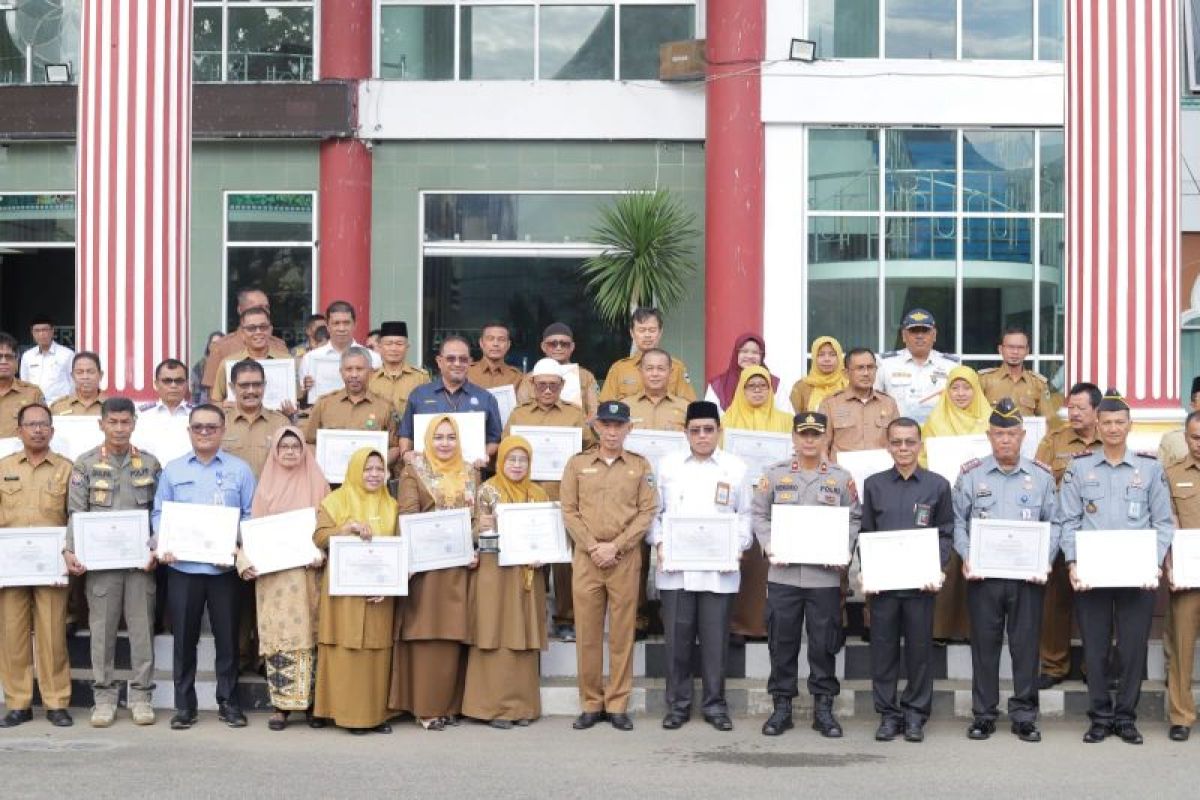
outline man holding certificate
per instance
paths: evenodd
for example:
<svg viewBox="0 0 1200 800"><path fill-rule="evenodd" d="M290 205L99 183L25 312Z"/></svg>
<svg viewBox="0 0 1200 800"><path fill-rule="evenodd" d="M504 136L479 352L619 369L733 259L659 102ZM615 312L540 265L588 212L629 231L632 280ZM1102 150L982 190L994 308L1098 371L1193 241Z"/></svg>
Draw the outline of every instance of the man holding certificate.
<svg viewBox="0 0 1200 800"><path fill-rule="evenodd" d="M1129 406L1116 389L1108 389L1098 407L1098 428L1102 446L1098 452L1077 456L1066 470L1061 487L1059 520L1062 527L1062 548L1073 588L1085 659L1091 723L1083 741L1096 744L1114 733L1127 743L1140 745L1144 739L1136 727L1136 711L1146 662L1158 577L1150 575L1143 586L1128 584L1094 588L1081 581L1076 563L1078 531L1139 531L1154 528L1157 540L1157 564L1162 565L1174 533L1170 495L1163 470L1153 454L1134 453L1125 446L1132 425ZM1108 687L1107 668L1114 629L1116 637L1116 663L1119 679L1115 705Z"/></svg>
<svg viewBox="0 0 1200 800"><path fill-rule="evenodd" d="M930 660L932 645L934 605L940 581L915 589L881 591L868 595L872 622L870 648L874 708L883 717L874 737L879 741L892 741L902 730L906 742L922 742L924 737L923 729L932 709L933 681ZM887 426L887 448L894 461L893 468L867 477L863 491L861 532L898 531L932 527L938 530L940 564L943 570L949 561L953 531L953 515L950 487L946 479L919 466L918 457L922 446L920 426L913 418L899 417ZM907 686L897 702L897 687L901 654L901 640L903 636Z"/></svg>
<svg viewBox="0 0 1200 800"><path fill-rule="evenodd" d="M340 373L344 385L342 389L328 393L316 401L305 424L306 441L315 445L318 429L385 431L389 434L389 449L387 455L390 464L398 457L399 451L396 441L396 426L397 416L390 402L367 389L371 373L371 353L361 346L353 345L341 355Z"/></svg>
<svg viewBox="0 0 1200 800"><path fill-rule="evenodd" d="M1055 483L1048 467L1020 456L1025 433L1020 412L1011 398L1001 398L990 415L988 435L993 455L965 463L953 491L955 547L963 561L963 575L967 579L966 600L971 629L973 723L968 728L968 738L982 741L995 732L1000 695L999 676L1000 660L1006 628L1012 661L1014 692L1007 705L1012 732L1025 742L1041 741L1037 723L1039 705L1038 690L1039 644L1044 586L1057 545L1058 527L1054 521L1057 509ZM1020 539L1011 531L1005 540L985 548L983 527L988 519L1046 523L1046 542L1040 542L1039 530L1023 530ZM1025 579L982 576L972 571L987 569L1005 572L1035 563L1035 572ZM979 562L971 563L971 552L979 553Z"/></svg>
<svg viewBox="0 0 1200 800"><path fill-rule="evenodd" d="M814 698L813 728L828 738L839 738L844 733L833 713L833 698L841 692L835 669L836 655L844 643L841 602L842 577L860 527L861 506L851 473L825 458L827 418L818 412L796 414L792 427L794 458L769 466L757 485L754 497L754 532L770 562L767 585L768 640L771 662L768 690L773 697L774 711L762 728L763 735L777 736L792 727L792 699L798 695L797 661L800 653L802 627L807 631L809 669L808 690ZM826 535L841 542L843 563L787 563L776 557L780 538L816 537ZM823 531L787 529L772 518L781 506L848 507L848 523Z"/></svg>
<svg viewBox="0 0 1200 800"><path fill-rule="evenodd" d="M701 710L705 720L720 732L733 729L725 696L725 670L728 648L730 611L741 580L735 558L730 571L702 570L669 571L664 568L664 536L674 536L676 526L703 522L704 518L732 521L733 531L717 530L715 536L736 536L736 553L744 552L751 544L750 497L745 461L716 447L721 437L720 415L716 403L701 401L688 404L685 429L690 451L668 455L660 462L658 486L659 511L646 539L659 555L656 581L662 600L667 657L666 714L661 725L668 730L678 729L690 718L693 689L692 663L698 637L703 691Z"/></svg>
<svg viewBox="0 0 1200 800"><path fill-rule="evenodd" d="M1183 459L1168 466L1166 471L1173 511L1179 526L1168 561L1168 574L1171 594L1163 632L1164 649L1167 655L1168 718L1171 724L1169 736L1172 741L1186 741L1190 735L1190 729L1196 718L1195 702L1192 690L1194 651L1200 620L1200 585L1183 575L1184 569L1177 554L1181 555L1183 529L1200 529L1200 411L1192 411L1186 419L1183 431L1186 439L1187 453Z"/></svg>
<svg viewBox="0 0 1200 800"><path fill-rule="evenodd" d="M231 353L222 360L216 373L210 397L214 403L223 403L232 393L228 384L232 379L227 380L227 372L231 366L245 360L291 359L291 354L286 345L272 336L273 329L269 309L264 307L251 307L241 312L238 332L242 338L245 346ZM285 402L282 411L286 414L294 413L294 405L290 400Z"/></svg>
<svg viewBox="0 0 1200 800"><path fill-rule="evenodd" d="M89 569L89 564L76 559L77 541L84 538L84 555L106 556L100 547L105 540L93 536L91 530L81 530L78 514L92 512L141 511L143 525L147 524L162 466L153 455L141 452L129 443L137 420L133 401L124 397L106 398L101 407L100 426L104 434L104 444L81 455L71 473L68 508L72 515L68 525L64 557L72 574L86 574L94 700L91 727L109 727L116 719L119 687L114 678L115 653L119 623L123 613L128 631L133 678L130 682L128 702L136 725L154 724L155 716L151 703L154 664L153 631L156 584L153 572L156 563L146 547L144 562L137 568ZM122 522L119 527L134 527L133 536L138 535L138 526L131 522ZM115 539L116 527L106 539Z"/></svg>

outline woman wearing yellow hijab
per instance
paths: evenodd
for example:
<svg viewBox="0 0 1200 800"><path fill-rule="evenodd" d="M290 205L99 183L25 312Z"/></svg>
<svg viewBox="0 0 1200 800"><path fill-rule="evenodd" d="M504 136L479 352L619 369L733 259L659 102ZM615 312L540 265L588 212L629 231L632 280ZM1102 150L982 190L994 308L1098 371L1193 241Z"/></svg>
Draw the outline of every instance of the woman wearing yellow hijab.
<svg viewBox="0 0 1200 800"><path fill-rule="evenodd" d="M426 730L442 730L446 724L456 724L461 708L466 664L468 567L458 567L413 574L396 631L389 708L412 713ZM399 486L399 513L407 514L475 506L476 472L464 462L458 426L449 415L434 417L426 432L423 450L402 470Z"/></svg>
<svg viewBox="0 0 1200 800"><path fill-rule="evenodd" d="M951 369L947 377L947 385L923 426L922 440L938 436L960 436L986 433L991 408L981 387L977 373L969 367L961 365ZM966 582L962 575L961 557L952 549L945 581L936 599L934 621L934 639L946 641L959 641L969 637L969 619L966 607ZM926 452L923 448L919 460L924 468L927 464Z"/></svg>
<svg viewBox="0 0 1200 800"><path fill-rule="evenodd" d="M471 574L468 592L468 660L462 709L465 716L488 722L492 727L507 729L514 725L525 726L540 716L540 651L547 647L546 588L537 565L501 567L493 549L481 545L478 568ZM490 540L496 531L496 506L500 504L548 502L546 492L531 480L532 446L520 436L509 436L500 443L497 456L498 473L479 488L476 510L477 531L484 542Z"/></svg>
<svg viewBox="0 0 1200 800"><path fill-rule="evenodd" d="M318 610L318 663L314 718L331 721L356 733L390 733L387 697L390 670L394 605L393 598L348 596L333 597L329 593L329 576L323 575ZM347 467L345 483L320 501L314 543L327 555L330 537L340 535L358 536L363 539L396 535L397 506L386 490L387 472L383 453L364 447L353 454Z"/></svg>
<svg viewBox="0 0 1200 800"><path fill-rule="evenodd" d="M845 369L843 348L837 340L830 336L820 336L812 343L810 367L809 373L794 384L790 396L792 406L796 413L813 412L818 410L823 399L840 391L848 386L849 382Z"/></svg>

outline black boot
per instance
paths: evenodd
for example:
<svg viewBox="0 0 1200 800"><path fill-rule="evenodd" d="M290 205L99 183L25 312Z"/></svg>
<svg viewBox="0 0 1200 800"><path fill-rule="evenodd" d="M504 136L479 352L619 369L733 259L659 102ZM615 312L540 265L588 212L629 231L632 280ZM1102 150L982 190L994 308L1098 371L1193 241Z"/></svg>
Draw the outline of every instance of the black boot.
<svg viewBox="0 0 1200 800"><path fill-rule="evenodd" d="M812 728L827 738L842 738L843 730L833 713L833 697L826 695L819 695L814 697L814 706Z"/></svg>
<svg viewBox="0 0 1200 800"><path fill-rule="evenodd" d="M774 701L774 711L762 727L762 734L769 736L777 736L794 727L792 719L792 703L790 698L775 696Z"/></svg>

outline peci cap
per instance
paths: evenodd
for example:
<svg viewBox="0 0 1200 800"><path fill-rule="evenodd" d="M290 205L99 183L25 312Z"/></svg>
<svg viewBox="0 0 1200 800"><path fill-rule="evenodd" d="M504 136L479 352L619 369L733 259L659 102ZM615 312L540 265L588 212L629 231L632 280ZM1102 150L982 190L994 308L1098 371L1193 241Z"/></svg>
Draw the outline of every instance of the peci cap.
<svg viewBox="0 0 1200 800"><path fill-rule="evenodd" d="M564 378L562 367L555 361L549 358L541 358L535 365L529 374L531 378L542 377L555 377L561 380Z"/></svg>
<svg viewBox="0 0 1200 800"><path fill-rule="evenodd" d="M610 401L601 403L595 419L599 421L630 422L630 410L628 405L619 401Z"/></svg>
<svg viewBox="0 0 1200 800"><path fill-rule="evenodd" d="M1012 399L1008 397L1003 397L995 405L989 418L989 425L1000 428L1012 428L1021 426L1023 418L1018 408Z"/></svg>
<svg viewBox="0 0 1200 800"><path fill-rule="evenodd" d="M695 419L710 419L715 421L720 425L720 413L717 405L710 401L693 401L687 406L685 418L685 424Z"/></svg>
<svg viewBox="0 0 1200 800"><path fill-rule="evenodd" d="M920 327L927 328L932 328L936 326L936 321L933 315L929 311L920 308L916 308L909 311L903 318L901 322L901 329L907 329Z"/></svg>
<svg viewBox="0 0 1200 800"><path fill-rule="evenodd" d="M1114 388L1109 388L1104 394L1101 402L1097 407L1097 412L1130 411L1130 407L1118 390Z"/></svg>
<svg viewBox="0 0 1200 800"><path fill-rule="evenodd" d="M809 431L813 431L822 434L826 433L827 423L827 418L824 414L813 412L795 415L793 422L793 432L798 433Z"/></svg>
<svg viewBox="0 0 1200 800"><path fill-rule="evenodd" d="M379 334L380 338L392 336L397 337L408 337L408 332L406 322L402 321L388 321L382 323L379 329Z"/></svg>
<svg viewBox="0 0 1200 800"><path fill-rule="evenodd" d="M568 337L574 339L573 331L569 326L561 322L553 322L544 329L541 337L543 341L555 335L563 335Z"/></svg>

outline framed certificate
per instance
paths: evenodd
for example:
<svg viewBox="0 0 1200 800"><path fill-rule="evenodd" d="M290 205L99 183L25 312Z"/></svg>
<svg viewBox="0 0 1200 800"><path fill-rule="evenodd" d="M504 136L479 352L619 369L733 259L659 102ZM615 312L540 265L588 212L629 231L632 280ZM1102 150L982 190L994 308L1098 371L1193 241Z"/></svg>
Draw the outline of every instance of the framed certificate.
<svg viewBox="0 0 1200 800"><path fill-rule="evenodd" d="M839 451L836 456L836 460L839 465L850 472L861 495L867 478L875 474L888 470L894 466L894 460L886 449L871 449L858 451Z"/></svg>
<svg viewBox="0 0 1200 800"><path fill-rule="evenodd" d="M123 510L102 512L76 512L71 515L75 553L77 559L89 570L94 571L118 569L142 569L149 563L151 556L149 514L148 510Z"/></svg>
<svg viewBox="0 0 1200 800"><path fill-rule="evenodd" d="M1158 583L1157 531L1152 529L1138 530L1081 530L1076 532L1076 571L1079 581L1092 588L1140 587Z"/></svg>
<svg viewBox="0 0 1200 800"><path fill-rule="evenodd" d="M732 428L724 430L723 450L738 456L747 462L749 468L747 472L748 480L753 481L772 463L791 458L793 454L792 437L790 433L763 432Z"/></svg>
<svg viewBox="0 0 1200 800"><path fill-rule="evenodd" d="M131 443L136 447L155 456L164 465L191 452L192 448L188 427L188 416L166 417L154 415L139 418L131 438Z"/></svg>
<svg viewBox="0 0 1200 800"><path fill-rule="evenodd" d="M1000 578L1020 580L1044 579L1050 567L1049 555L1051 528L1051 522L1005 520L1001 519L970 519L969 560L972 574L986 578Z"/></svg>
<svg viewBox="0 0 1200 800"><path fill-rule="evenodd" d="M295 360L290 358L281 359L255 359L264 368L265 385L261 404L268 409L279 410L285 400L295 403L297 382ZM236 362L225 360L228 396L233 397L232 368Z"/></svg>
<svg viewBox="0 0 1200 800"><path fill-rule="evenodd" d="M985 457L991 453L991 446L984 434L961 436L937 436L924 439L924 444L929 470L943 476L954 486L963 464L973 459Z"/></svg>
<svg viewBox="0 0 1200 800"><path fill-rule="evenodd" d="M62 552L65 542L65 527L41 527L37 528L10 528L0 529L0 587L25 586L65 586L67 582L67 572Z"/></svg>
<svg viewBox="0 0 1200 800"><path fill-rule="evenodd" d="M486 412L461 412L445 415L453 418L458 427L464 460L469 464L481 460L488 460L486 445ZM433 419L443 415L418 413L414 415L414 446L418 451L424 448L426 430Z"/></svg>
<svg viewBox="0 0 1200 800"><path fill-rule="evenodd" d="M648 460L656 472L660 460L664 455L688 449L685 433L678 431L663 431L639 429L630 431L624 445L626 450L639 454Z"/></svg>
<svg viewBox="0 0 1200 800"><path fill-rule="evenodd" d="M406 596L408 592L408 551L404 541L400 537L389 536L373 538L369 541L364 541L355 536L332 536L329 541L329 561L328 568L330 596Z"/></svg>
<svg viewBox="0 0 1200 800"><path fill-rule="evenodd" d="M369 447L379 451L386 459L388 451L388 434L386 430L367 431L363 430L318 429L316 439L316 460L327 480L331 483L344 483L347 466L352 455L361 448Z"/></svg>
<svg viewBox="0 0 1200 800"><path fill-rule="evenodd" d="M846 566L850 560L850 532L849 507L818 505L813 506L785 505L771 506L771 556L773 560L788 564L805 564L827 566Z"/></svg>
<svg viewBox="0 0 1200 800"><path fill-rule="evenodd" d="M294 568L306 567L322 555L313 542L313 534L316 528L316 508L308 508L242 521L240 525L243 553L259 575L268 574Z"/></svg>
<svg viewBox="0 0 1200 800"><path fill-rule="evenodd" d="M400 515L399 519L402 536L408 547L409 571L413 573L465 566L474 559L474 547L470 511L466 507L413 514Z"/></svg>
<svg viewBox="0 0 1200 800"><path fill-rule="evenodd" d="M309 363L313 384L308 395L308 402L315 404L316 400L326 394L337 391L343 388L344 384L340 371L341 361L340 356L334 356L315 357L310 358Z"/></svg>
<svg viewBox="0 0 1200 800"><path fill-rule="evenodd" d="M518 426L511 427L511 434L523 437L528 440L532 448L531 479L538 481L560 481L567 461L582 450L582 430L578 428L542 426Z"/></svg>
<svg viewBox="0 0 1200 800"><path fill-rule="evenodd" d="M1172 557L1172 578L1175 586L1181 588L1200 588L1200 529L1176 529L1171 547Z"/></svg>
<svg viewBox="0 0 1200 800"><path fill-rule="evenodd" d="M667 513L662 518L662 537L663 571L710 571L733 572L739 569L740 546L738 514L689 515Z"/></svg>
<svg viewBox="0 0 1200 800"><path fill-rule="evenodd" d="M54 435L50 446L51 450L74 461L88 451L103 444L105 434L100 430L100 416L86 416L60 415L53 418Z"/></svg>
<svg viewBox="0 0 1200 800"><path fill-rule="evenodd" d="M867 592L917 589L941 583L943 579L937 528L923 528L919 529L884 531L861 533L858 540L863 588Z"/></svg>
<svg viewBox="0 0 1200 800"><path fill-rule="evenodd" d="M1021 455L1031 460L1035 459L1037 448L1047 432L1048 428L1046 417L1025 417L1022 422L1026 432L1021 449Z"/></svg>
<svg viewBox="0 0 1200 800"><path fill-rule="evenodd" d="M193 504L167 501L163 503L159 523L157 552L161 554L169 553L178 560L226 566L232 566L234 562L241 509L235 506Z"/></svg>
<svg viewBox="0 0 1200 800"><path fill-rule="evenodd" d="M500 414L501 426L505 426L513 409L518 405L515 388L511 385L506 385L487 389L496 400L498 408Z"/></svg>
<svg viewBox="0 0 1200 800"><path fill-rule="evenodd" d="M500 566L512 566L532 564L569 563L573 558L565 530L560 503L556 502L537 503L500 503L496 505L497 531L499 538L499 548L498 562Z"/></svg>

